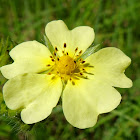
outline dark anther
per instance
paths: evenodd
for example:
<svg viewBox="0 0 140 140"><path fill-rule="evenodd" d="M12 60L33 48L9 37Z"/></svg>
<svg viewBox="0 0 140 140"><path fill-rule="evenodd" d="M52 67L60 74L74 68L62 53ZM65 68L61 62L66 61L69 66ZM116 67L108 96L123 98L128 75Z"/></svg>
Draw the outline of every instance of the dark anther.
<svg viewBox="0 0 140 140"><path fill-rule="evenodd" d="M67 54L68 56L68 51Z"/></svg>
<svg viewBox="0 0 140 140"><path fill-rule="evenodd" d="M85 61L82 61L82 63L85 63Z"/></svg>
<svg viewBox="0 0 140 140"><path fill-rule="evenodd" d="M81 72L80 75L83 75Z"/></svg>
<svg viewBox="0 0 140 140"><path fill-rule="evenodd" d="M51 55L50 58L53 58Z"/></svg>
<svg viewBox="0 0 140 140"><path fill-rule="evenodd" d="M69 65L64 66L67 67Z"/></svg>
<svg viewBox="0 0 140 140"><path fill-rule="evenodd" d="M54 63L54 59L50 59L53 61Z"/></svg>
<svg viewBox="0 0 140 140"><path fill-rule="evenodd" d="M48 73L48 75L51 75L51 73Z"/></svg>
<svg viewBox="0 0 140 140"><path fill-rule="evenodd" d="M59 61L59 58L56 59Z"/></svg>
<svg viewBox="0 0 140 140"><path fill-rule="evenodd" d="M75 50L76 53L78 49L78 46Z"/></svg>
<svg viewBox="0 0 140 140"><path fill-rule="evenodd" d="M61 52L64 54L64 51Z"/></svg>
<svg viewBox="0 0 140 140"><path fill-rule="evenodd" d="M56 55L56 53L54 52L55 57Z"/></svg>
<svg viewBox="0 0 140 140"><path fill-rule="evenodd" d="M64 43L64 48L66 48L66 43Z"/></svg>
<svg viewBox="0 0 140 140"><path fill-rule="evenodd" d="M82 49L79 53L80 55L82 53Z"/></svg>
<svg viewBox="0 0 140 140"><path fill-rule="evenodd" d="M51 66L49 63L47 66Z"/></svg>
<svg viewBox="0 0 140 140"><path fill-rule="evenodd" d="M57 47L55 47L55 51L58 51Z"/></svg>
<svg viewBox="0 0 140 140"><path fill-rule="evenodd" d="M73 62L76 63L76 61Z"/></svg>

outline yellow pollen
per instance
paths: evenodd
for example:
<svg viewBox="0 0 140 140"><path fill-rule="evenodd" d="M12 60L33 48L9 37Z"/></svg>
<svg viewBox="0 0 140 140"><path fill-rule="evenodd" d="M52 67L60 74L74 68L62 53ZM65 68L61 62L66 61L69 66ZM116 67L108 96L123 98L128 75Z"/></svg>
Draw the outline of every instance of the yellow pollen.
<svg viewBox="0 0 140 140"><path fill-rule="evenodd" d="M60 74L67 74L67 75L71 74L74 70L76 66L76 62L75 64L74 59L67 55L66 56L62 56L58 59L60 60L56 62L56 68Z"/></svg>

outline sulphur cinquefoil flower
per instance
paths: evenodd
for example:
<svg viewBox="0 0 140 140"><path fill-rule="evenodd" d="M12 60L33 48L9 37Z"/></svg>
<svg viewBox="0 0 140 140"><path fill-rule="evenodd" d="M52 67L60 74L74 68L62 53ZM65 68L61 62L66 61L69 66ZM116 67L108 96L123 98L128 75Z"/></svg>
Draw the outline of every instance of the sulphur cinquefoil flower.
<svg viewBox="0 0 140 140"><path fill-rule="evenodd" d="M97 120L99 114L110 112L118 106L121 100L121 95L114 87L128 88L132 86L132 83L130 79L126 77L124 73L126 68L130 65L131 61L122 51L116 48L110 47L102 49L92 54L86 58L82 56L85 51L92 43L95 37L93 28L82 26L69 30L62 20L54 21L47 24L45 30L46 34L52 45L51 51L44 45L36 41L28 41L20 44L11 50L10 55L14 62L14 63L1 67L2 74L9 80L3 87L3 94L6 105L13 110L22 109L21 114L21 118L25 124L30 124L38 122L48 117L53 109L57 104L60 97L62 97L62 105L64 114L68 122L74 126L82 129L94 126Z"/></svg>

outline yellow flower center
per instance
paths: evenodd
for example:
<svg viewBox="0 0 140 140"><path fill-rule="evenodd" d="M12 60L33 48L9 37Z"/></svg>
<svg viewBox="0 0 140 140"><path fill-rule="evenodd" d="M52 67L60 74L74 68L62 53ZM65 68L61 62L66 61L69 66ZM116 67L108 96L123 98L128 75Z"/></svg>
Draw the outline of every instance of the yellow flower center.
<svg viewBox="0 0 140 140"><path fill-rule="evenodd" d="M90 63L85 63L85 62L82 58L78 59L81 55L82 54L82 50L81 49L78 53L78 48L79 47L75 48L75 52L71 58L71 56L67 50L66 51L66 46L67 46L65 42L64 45L64 50L62 52L63 56L59 57L58 57L57 53L58 51L57 47L55 47L55 51L54 51L52 56L50 56L51 60L52 60L53 64L48 64L45 66L50 67L48 70L48 75L55 74L55 76L51 79L53 80L56 76L57 74L63 81L67 81L69 80L71 81L74 86L75 84L75 80L79 80L81 78L88 79L87 74L93 75L94 74L90 73L87 72L88 68L94 67L89 64Z"/></svg>
<svg viewBox="0 0 140 140"><path fill-rule="evenodd" d="M62 56L58 59L60 60L56 62L56 67L59 73L61 74L65 74L69 75L70 74L74 71L76 67L76 63L75 63L74 59L67 55L63 55L65 56Z"/></svg>

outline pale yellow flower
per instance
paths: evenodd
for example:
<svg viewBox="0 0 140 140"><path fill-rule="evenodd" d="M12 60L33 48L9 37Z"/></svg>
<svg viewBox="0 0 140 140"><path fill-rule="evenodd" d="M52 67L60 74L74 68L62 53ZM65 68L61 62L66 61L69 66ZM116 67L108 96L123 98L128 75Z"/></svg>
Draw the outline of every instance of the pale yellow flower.
<svg viewBox="0 0 140 140"><path fill-rule="evenodd" d="M124 73L126 68L130 65L131 61L129 57L125 55L122 51L116 48L110 47L102 49L86 58L85 60L81 57L83 53L92 43L94 39L94 32L92 28L86 26L82 26L69 30L62 20L49 22L45 29L46 34L51 43L54 48L54 51L50 52L48 48L42 44L36 41L28 41L20 44L11 50L10 55L14 62L14 63L1 67L2 74L9 80L3 87L3 94L6 105L13 110L22 109L21 114L21 118L25 124L30 124L38 122L48 117L53 109L57 104L60 97L62 97L62 105L64 114L68 122L74 126L82 129L94 126L97 120L99 114L110 112L118 106L121 100L121 95L114 87L128 88L132 86L132 81L126 77Z"/></svg>

